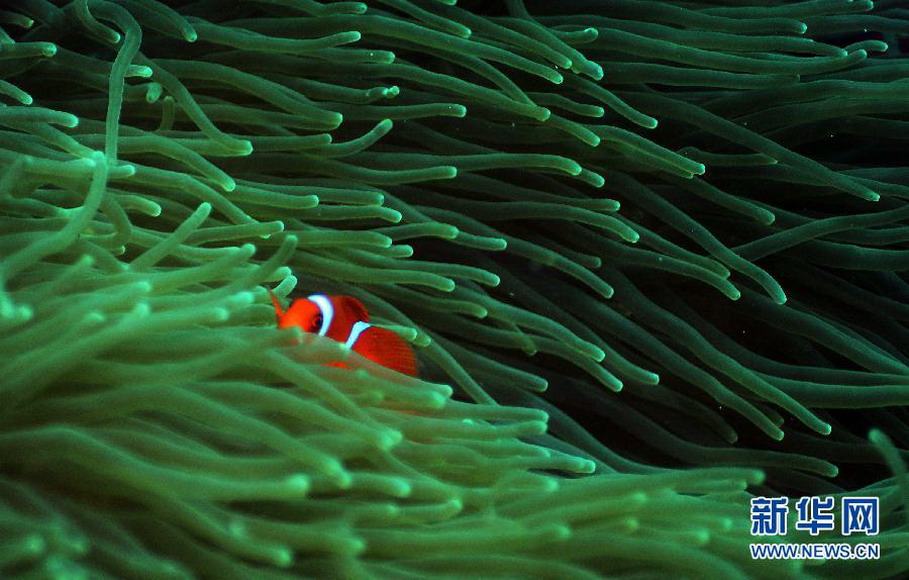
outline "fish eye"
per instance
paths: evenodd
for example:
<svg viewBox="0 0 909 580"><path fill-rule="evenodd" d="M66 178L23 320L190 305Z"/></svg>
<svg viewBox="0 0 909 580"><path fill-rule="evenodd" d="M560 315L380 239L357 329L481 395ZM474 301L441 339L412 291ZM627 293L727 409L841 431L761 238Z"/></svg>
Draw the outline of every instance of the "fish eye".
<svg viewBox="0 0 909 580"><path fill-rule="evenodd" d="M323 323L323 318L322 314L318 314L313 317L310 326L310 332L317 332L320 330Z"/></svg>

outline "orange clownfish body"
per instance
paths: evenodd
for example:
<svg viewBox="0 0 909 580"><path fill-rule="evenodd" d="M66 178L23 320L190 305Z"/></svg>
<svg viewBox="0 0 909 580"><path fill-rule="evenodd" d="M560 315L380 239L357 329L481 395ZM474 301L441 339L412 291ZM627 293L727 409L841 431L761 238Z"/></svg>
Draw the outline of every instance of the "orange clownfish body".
<svg viewBox="0 0 909 580"><path fill-rule="evenodd" d="M397 334L389 330L376 327L369 324L369 315L363 304L355 298L348 296L312 295L305 299L295 299L285 312L277 297L269 290L275 310L279 329L297 326L305 332L316 333L342 343L355 352L374 362L401 373L416 377L417 373L416 357L410 345ZM338 362L333 366L343 366Z"/></svg>

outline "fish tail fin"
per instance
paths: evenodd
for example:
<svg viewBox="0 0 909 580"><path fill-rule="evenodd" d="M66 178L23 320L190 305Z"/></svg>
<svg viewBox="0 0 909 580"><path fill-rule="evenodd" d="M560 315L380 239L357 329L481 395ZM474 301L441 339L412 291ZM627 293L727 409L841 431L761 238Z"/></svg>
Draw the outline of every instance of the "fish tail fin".
<svg viewBox="0 0 909 580"><path fill-rule="evenodd" d="M414 377L418 376L417 361L414 351L410 344L393 331L373 326L363 332L353 347L354 351L375 362L398 372Z"/></svg>

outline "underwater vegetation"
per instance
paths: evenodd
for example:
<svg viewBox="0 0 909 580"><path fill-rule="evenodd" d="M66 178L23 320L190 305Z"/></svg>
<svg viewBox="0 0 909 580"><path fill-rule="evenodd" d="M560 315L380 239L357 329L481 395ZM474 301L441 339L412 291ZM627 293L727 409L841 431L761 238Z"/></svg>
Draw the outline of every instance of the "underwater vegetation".
<svg viewBox="0 0 909 580"><path fill-rule="evenodd" d="M11 0L0 9L0 577L248 578L677 577L893 577L908 572L909 328L909 167L909 62L906 57L908 10L898 1L830 0L760 3L754 0L494 2L442 0L319 3L313 0L159 2L152 0ZM881 498L880 560L754 561L749 554L751 496L816 494ZM266 287L287 300L317 293L354 296L367 307L374 323L413 344L421 378L400 375L323 336L277 327ZM856 543L868 538L832 534L813 539Z"/></svg>

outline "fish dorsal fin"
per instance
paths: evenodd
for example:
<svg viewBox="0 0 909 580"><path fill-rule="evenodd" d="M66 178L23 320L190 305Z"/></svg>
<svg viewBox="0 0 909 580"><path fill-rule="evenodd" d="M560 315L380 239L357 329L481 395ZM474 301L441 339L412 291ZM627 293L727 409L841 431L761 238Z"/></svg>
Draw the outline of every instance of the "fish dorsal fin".
<svg viewBox="0 0 909 580"><path fill-rule="evenodd" d="M343 309L353 315L357 321L369 322L370 317L366 308L358 299L350 296L337 295L331 297L339 310Z"/></svg>

